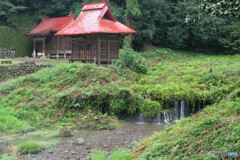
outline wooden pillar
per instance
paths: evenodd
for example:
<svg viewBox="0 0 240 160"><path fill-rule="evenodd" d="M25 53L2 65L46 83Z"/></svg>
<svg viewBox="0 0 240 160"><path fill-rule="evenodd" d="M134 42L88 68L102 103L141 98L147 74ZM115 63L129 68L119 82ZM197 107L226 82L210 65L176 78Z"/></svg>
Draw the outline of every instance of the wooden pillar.
<svg viewBox="0 0 240 160"><path fill-rule="evenodd" d="M102 64L101 63L101 54L100 56L101 52L101 39L99 35L98 38L98 65Z"/></svg>
<svg viewBox="0 0 240 160"><path fill-rule="evenodd" d="M119 50L120 44L121 36L119 36L117 42L117 59L119 59Z"/></svg>
<svg viewBox="0 0 240 160"><path fill-rule="evenodd" d="M33 58L36 58L36 41L34 37L33 44Z"/></svg>
<svg viewBox="0 0 240 160"><path fill-rule="evenodd" d="M42 47L43 57L47 56L45 54L45 38L46 40L45 36L42 40Z"/></svg>
<svg viewBox="0 0 240 160"><path fill-rule="evenodd" d="M111 38L109 36L108 41L108 65L110 62L110 56L111 52L110 54L111 49L110 51L111 42L110 44Z"/></svg>
<svg viewBox="0 0 240 160"><path fill-rule="evenodd" d="M60 45L59 42L60 44L59 37L60 36L57 36L57 52L59 52Z"/></svg>

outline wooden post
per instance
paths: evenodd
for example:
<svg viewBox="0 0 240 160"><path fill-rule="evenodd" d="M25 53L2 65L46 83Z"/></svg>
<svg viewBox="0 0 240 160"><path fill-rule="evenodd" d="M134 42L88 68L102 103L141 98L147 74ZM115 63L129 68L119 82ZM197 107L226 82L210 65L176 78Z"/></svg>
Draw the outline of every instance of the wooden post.
<svg viewBox="0 0 240 160"><path fill-rule="evenodd" d="M110 53L111 55L110 50L110 44L111 38L109 36L108 43L108 65L110 62Z"/></svg>
<svg viewBox="0 0 240 160"><path fill-rule="evenodd" d="M59 45L60 42L59 41L59 36L57 36L57 52L59 52L60 43Z"/></svg>
<svg viewBox="0 0 240 160"><path fill-rule="evenodd" d="M121 39L121 36L118 37L117 46L117 59L119 59L119 49L120 43L119 43Z"/></svg>
<svg viewBox="0 0 240 160"><path fill-rule="evenodd" d="M101 63L101 59L100 61L101 57L100 55L101 53L101 39L99 35L98 38L98 65L102 64Z"/></svg>
<svg viewBox="0 0 240 160"><path fill-rule="evenodd" d="M36 42L34 38L33 43L33 57L36 58L36 43L35 45Z"/></svg>
<svg viewBox="0 0 240 160"><path fill-rule="evenodd" d="M42 48L43 56L43 57L47 56L45 54L45 38L46 40L45 36L42 40L42 46L43 50Z"/></svg>
<svg viewBox="0 0 240 160"><path fill-rule="evenodd" d="M98 63L97 62L97 58L95 56L94 58L94 64Z"/></svg>

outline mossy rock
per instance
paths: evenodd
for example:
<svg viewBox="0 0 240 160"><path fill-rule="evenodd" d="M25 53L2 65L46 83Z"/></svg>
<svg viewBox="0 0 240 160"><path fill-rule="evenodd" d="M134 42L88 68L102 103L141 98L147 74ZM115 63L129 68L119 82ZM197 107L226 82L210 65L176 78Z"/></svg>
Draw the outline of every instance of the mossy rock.
<svg viewBox="0 0 240 160"><path fill-rule="evenodd" d="M60 128L59 135L61 137L73 137L73 134L66 126L64 127L61 129Z"/></svg>

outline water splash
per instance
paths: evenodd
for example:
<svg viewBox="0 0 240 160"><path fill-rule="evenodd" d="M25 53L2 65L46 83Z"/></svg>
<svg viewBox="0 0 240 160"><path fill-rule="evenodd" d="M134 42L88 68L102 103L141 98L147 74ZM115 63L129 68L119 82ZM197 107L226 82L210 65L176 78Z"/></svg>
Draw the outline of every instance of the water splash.
<svg viewBox="0 0 240 160"><path fill-rule="evenodd" d="M139 120L137 123L138 124L145 124L144 120L145 118L143 114L144 113L140 113Z"/></svg>
<svg viewBox="0 0 240 160"><path fill-rule="evenodd" d="M153 123L154 124L161 124L161 114L159 114L159 116L158 114L156 118L154 118Z"/></svg>
<svg viewBox="0 0 240 160"><path fill-rule="evenodd" d="M175 101L174 104L174 120L178 120L179 118L179 114L178 101Z"/></svg>
<svg viewBox="0 0 240 160"><path fill-rule="evenodd" d="M185 101L183 100L182 99L181 104L180 115L180 119L184 118L185 116L184 111L185 113Z"/></svg>
<svg viewBox="0 0 240 160"><path fill-rule="evenodd" d="M164 112L164 122L168 124L170 123L170 120L167 112Z"/></svg>

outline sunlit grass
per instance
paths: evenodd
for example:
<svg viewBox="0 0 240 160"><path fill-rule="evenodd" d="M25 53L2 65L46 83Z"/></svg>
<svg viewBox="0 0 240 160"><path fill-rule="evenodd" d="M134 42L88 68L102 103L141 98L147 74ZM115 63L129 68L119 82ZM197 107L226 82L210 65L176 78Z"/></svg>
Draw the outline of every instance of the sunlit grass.
<svg viewBox="0 0 240 160"><path fill-rule="evenodd" d="M57 130L39 130L41 131L30 132L29 135L37 137L41 137L50 138L58 137L59 135L59 131Z"/></svg>

